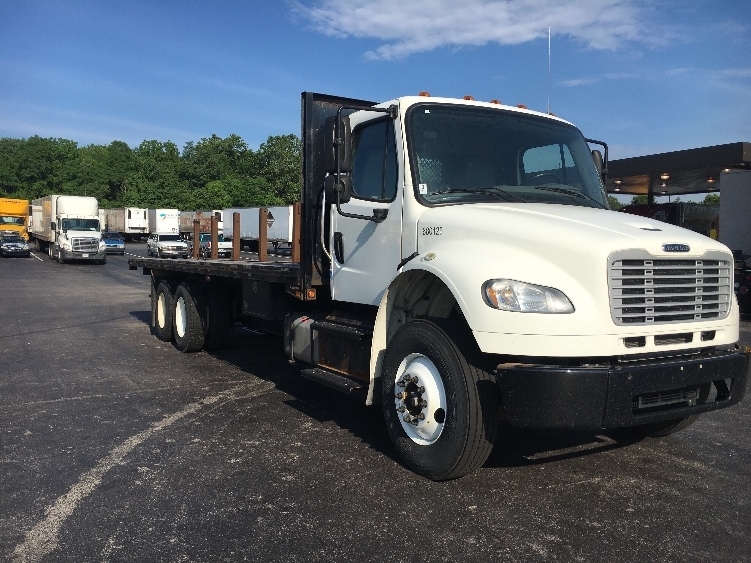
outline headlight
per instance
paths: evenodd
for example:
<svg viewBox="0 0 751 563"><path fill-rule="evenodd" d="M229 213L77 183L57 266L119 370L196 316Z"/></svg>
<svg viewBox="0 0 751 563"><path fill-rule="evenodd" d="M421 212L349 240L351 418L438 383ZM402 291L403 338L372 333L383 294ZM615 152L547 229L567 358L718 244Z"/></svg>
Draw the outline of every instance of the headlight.
<svg viewBox="0 0 751 563"><path fill-rule="evenodd" d="M513 280L497 279L499 280L489 280L483 284L482 292L485 303L496 309L519 312L544 313L574 313L574 307L566 295L557 289L525 283Z"/></svg>
<svg viewBox="0 0 751 563"><path fill-rule="evenodd" d="M101 249L106 249L106 245L105 241L101 240L100 239L99 246L100 251Z"/></svg>

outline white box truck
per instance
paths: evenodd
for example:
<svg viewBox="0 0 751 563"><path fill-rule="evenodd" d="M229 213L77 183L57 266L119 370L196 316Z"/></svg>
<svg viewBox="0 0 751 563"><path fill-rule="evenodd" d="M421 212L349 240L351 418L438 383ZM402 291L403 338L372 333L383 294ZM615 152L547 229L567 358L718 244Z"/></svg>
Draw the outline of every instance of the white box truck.
<svg viewBox="0 0 751 563"><path fill-rule="evenodd" d="M148 231L150 234L157 233L179 233L179 221L180 213L178 209L148 209Z"/></svg>
<svg viewBox="0 0 751 563"><path fill-rule="evenodd" d="M103 232L112 232L120 234L126 240L131 240L140 238L148 235L148 224L147 209L134 207L123 207L125 208L100 209L100 216L103 216L102 229Z"/></svg>
<svg viewBox="0 0 751 563"><path fill-rule="evenodd" d="M194 221L199 221L199 233L209 233L211 230L211 219L216 216L218 223L218 233L223 234L223 210L203 210L201 211L181 211L179 217L179 231L183 238L188 240L192 239L194 230Z"/></svg>
<svg viewBox="0 0 751 563"><path fill-rule="evenodd" d="M347 394L361 393L366 404L380 404L390 439L406 466L433 480L455 479L483 465L495 443L501 416L512 426L532 428L593 429L627 428L641 436L664 436L686 428L702 414L734 405L744 397L748 374L748 354L739 349L739 311L733 292L733 254L720 242L678 226L609 210L601 174L607 160L574 125L554 116L494 102L411 96L379 104L307 92L302 95L302 198L290 261L172 261L154 258L132 258L129 263L151 277L152 332L184 353L221 346L234 322L282 335L287 356L301 366L300 375Z"/></svg>
<svg viewBox="0 0 751 563"><path fill-rule="evenodd" d="M91 261L103 264L106 262L106 248L101 236L98 203L95 197L63 195L50 195L32 201L32 235L36 242L37 250L47 252L50 258L63 263L69 260L78 260Z"/></svg>
<svg viewBox="0 0 751 563"><path fill-rule="evenodd" d="M236 237L240 238L242 247L255 247L259 237L259 215L260 207L248 207L244 208L227 208L223 209L223 215L226 220L226 225L224 231L225 238L232 240ZM272 206L267 208L267 240L277 248L283 244L291 245L293 233L293 206ZM235 232L233 219L234 213L238 213L240 222L238 233Z"/></svg>

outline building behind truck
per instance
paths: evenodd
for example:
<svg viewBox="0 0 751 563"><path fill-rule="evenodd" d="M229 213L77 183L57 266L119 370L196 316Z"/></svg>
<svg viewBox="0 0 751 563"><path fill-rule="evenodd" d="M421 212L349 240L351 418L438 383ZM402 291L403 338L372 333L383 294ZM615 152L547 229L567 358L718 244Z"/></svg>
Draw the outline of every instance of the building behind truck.
<svg viewBox="0 0 751 563"><path fill-rule="evenodd" d="M5 234L16 234L22 237L25 241L29 241L29 214L30 208L28 200L5 198L0 198L0 235Z"/></svg>
<svg viewBox="0 0 751 563"><path fill-rule="evenodd" d="M70 260L92 261L103 264L106 262L106 246L102 240L97 199L93 197L64 195L50 195L32 201L32 212L33 218L32 235L35 240L37 250L47 252L50 258L63 263Z"/></svg>
<svg viewBox="0 0 751 563"><path fill-rule="evenodd" d="M180 212L176 209L148 209L147 215L148 219L148 230L149 234L158 233L179 233L179 222Z"/></svg>
<svg viewBox="0 0 751 563"><path fill-rule="evenodd" d="M102 231L120 234L126 241L142 238L148 236L148 224L147 209L134 207L123 207L125 208L103 209L99 210Z"/></svg>
<svg viewBox="0 0 751 563"><path fill-rule="evenodd" d="M664 436L688 427L700 414L737 404L745 393L749 356L738 349L739 317L732 285L733 256L724 244L691 231L652 219L609 211L601 175L608 161L572 124L550 115L492 102L411 96L379 104L319 94L302 93L302 200L295 207L291 261L209 261L132 258L128 263L151 277L152 333L184 352L215 349L223 345L234 322L282 336L287 357L301 366L300 375L344 393L360 395L368 405L379 403L390 438L405 465L434 481L458 478L482 466L494 446L501 416L515 427L581 429L627 428L642 436Z"/></svg>
<svg viewBox="0 0 751 563"><path fill-rule="evenodd" d="M618 211L649 218L685 228L709 237L713 228L717 228L720 221L720 205L715 205L681 202L672 202L657 204L634 204L621 207Z"/></svg>

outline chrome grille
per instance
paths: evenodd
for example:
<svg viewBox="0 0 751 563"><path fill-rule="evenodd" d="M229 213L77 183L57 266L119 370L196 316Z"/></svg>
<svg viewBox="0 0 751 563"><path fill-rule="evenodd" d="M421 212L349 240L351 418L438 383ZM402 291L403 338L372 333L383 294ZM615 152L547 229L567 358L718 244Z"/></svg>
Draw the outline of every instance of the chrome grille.
<svg viewBox="0 0 751 563"><path fill-rule="evenodd" d="M611 314L616 325L630 325L691 322L722 319L728 316L732 293L732 260L727 255L717 252L707 254L698 259L653 257L644 252L627 251L611 257L609 269L609 287Z"/></svg>
<svg viewBox="0 0 751 563"><path fill-rule="evenodd" d="M81 237L76 237L71 240L73 252L78 252L87 253L92 252L97 253L99 245L99 240L95 238Z"/></svg>

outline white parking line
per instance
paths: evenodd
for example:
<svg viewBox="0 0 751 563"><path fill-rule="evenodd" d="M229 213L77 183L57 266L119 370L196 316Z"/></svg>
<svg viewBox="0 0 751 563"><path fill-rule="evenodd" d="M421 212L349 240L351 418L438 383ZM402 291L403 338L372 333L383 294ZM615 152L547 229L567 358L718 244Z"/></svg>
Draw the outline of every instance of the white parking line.
<svg viewBox="0 0 751 563"><path fill-rule="evenodd" d="M30 254L35 258L40 261L45 261L41 259L43 258L38 257L35 253L31 252Z"/></svg>
<svg viewBox="0 0 751 563"><path fill-rule="evenodd" d="M68 492L60 497L45 511L46 517L26 533L24 541L16 547L13 553L14 561L33 562L40 561L57 548L60 530L65 521L73 514L79 503L92 493L100 484L105 475L114 467L123 463L123 459L138 446L158 432L166 429L183 418L205 407L221 402L253 397L263 394L273 389L275 385L267 383L249 393L242 393L248 385L242 385L186 406L182 409L154 423L147 429L127 439L98 461L95 467L84 473Z"/></svg>

